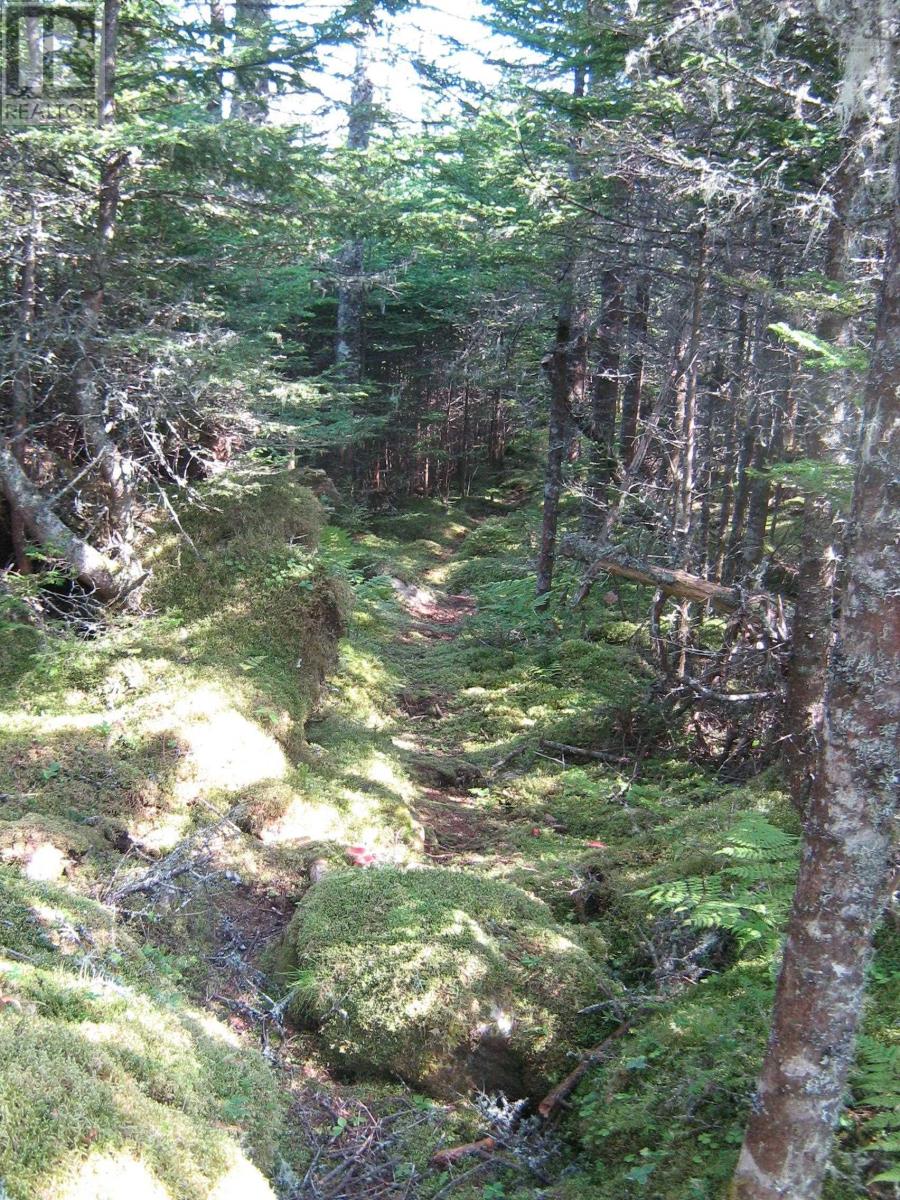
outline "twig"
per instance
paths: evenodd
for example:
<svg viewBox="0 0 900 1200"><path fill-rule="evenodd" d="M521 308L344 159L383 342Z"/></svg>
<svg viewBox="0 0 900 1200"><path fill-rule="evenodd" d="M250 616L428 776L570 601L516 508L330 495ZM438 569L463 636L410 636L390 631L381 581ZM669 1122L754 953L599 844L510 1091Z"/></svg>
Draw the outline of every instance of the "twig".
<svg viewBox="0 0 900 1200"><path fill-rule="evenodd" d="M457 1187L473 1176L483 1171L488 1164L486 1161L482 1161L460 1175L452 1179L439 1190L432 1198L432 1200L441 1200Z"/></svg>

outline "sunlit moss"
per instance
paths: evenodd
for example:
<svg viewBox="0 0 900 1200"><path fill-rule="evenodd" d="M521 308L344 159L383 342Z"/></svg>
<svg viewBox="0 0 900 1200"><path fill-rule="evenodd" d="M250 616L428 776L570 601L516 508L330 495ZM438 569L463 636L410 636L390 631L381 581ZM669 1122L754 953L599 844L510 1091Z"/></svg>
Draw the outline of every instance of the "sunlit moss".
<svg viewBox="0 0 900 1200"><path fill-rule="evenodd" d="M0 962L0 985L4 1000L0 1013L0 1173L12 1200L58 1200L59 1196L104 1195L97 1156L142 1164L132 1173L169 1200L211 1200L227 1174L247 1162L246 1179L254 1175L247 1154L265 1171L273 1166L282 1107L275 1080L261 1056L237 1046L233 1034L207 1014L197 1013L163 990L159 971L101 907L59 889L27 883L9 872L0 872L0 916L4 933ZM269 1197L259 1172L256 1196Z"/></svg>
<svg viewBox="0 0 900 1200"><path fill-rule="evenodd" d="M282 965L293 988L292 1010L297 1018L321 1025L320 1040L337 1066L366 1074L395 1075L440 1093L454 1090L479 1069L477 1062L466 1064L466 1054L481 1042L500 1042L527 1090L543 1083L563 1065L567 1046L578 1038L577 1010L591 1000L600 979L600 969L574 930L557 926L548 907L527 893L507 884L466 873L434 869L412 871L378 868L330 874L305 897L289 930Z"/></svg>

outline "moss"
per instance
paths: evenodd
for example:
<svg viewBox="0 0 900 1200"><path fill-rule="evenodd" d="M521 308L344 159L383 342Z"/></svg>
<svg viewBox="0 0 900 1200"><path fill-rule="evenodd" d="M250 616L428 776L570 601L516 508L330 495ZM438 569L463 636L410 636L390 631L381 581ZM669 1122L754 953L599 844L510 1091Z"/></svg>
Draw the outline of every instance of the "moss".
<svg viewBox="0 0 900 1200"><path fill-rule="evenodd" d="M327 875L302 901L286 936L293 961L291 1011L296 1019L320 1025L322 1042L334 1064L360 1073L396 1076L441 1095L465 1089L495 1069L508 1077L518 1073L520 1090L533 1091L564 1067L566 1050L579 1038L577 1011L595 997L601 972L574 932L557 925L548 907L516 886L448 870L430 869L406 872L382 868ZM479 1061L479 1049L491 1051Z"/></svg>
<svg viewBox="0 0 900 1200"><path fill-rule="evenodd" d="M499 557L508 552L521 549L523 538L522 520L516 516L512 518L489 518L481 522L473 531L468 534L459 549L460 558L467 559L485 557L493 559Z"/></svg>
<svg viewBox="0 0 900 1200"><path fill-rule="evenodd" d="M54 815L28 814L12 820L0 820L0 859L7 863L14 862L23 866L27 875L34 879L55 879L67 872L86 855L108 853L113 850L100 827L76 823Z"/></svg>
<svg viewBox="0 0 900 1200"><path fill-rule="evenodd" d="M282 1109L274 1076L260 1055L240 1048L233 1034L211 1017L192 1010L163 988L158 968L101 907L58 888L30 884L8 871L0 871L0 990L0 1175L12 1200L60 1197L80 1178L94 1171L100 1184L130 1163L135 1173L157 1183L172 1200L206 1200L228 1171L241 1170L254 1187L245 1194L262 1199L272 1194L249 1158L263 1171L273 1168Z"/></svg>
<svg viewBox="0 0 900 1200"><path fill-rule="evenodd" d="M578 1096L579 1137L597 1164L592 1176L597 1200L639 1193L651 1200L713 1200L721 1194L732 1173L765 1042L771 998L771 977L766 967L745 969L703 981L623 1040L614 1058L595 1072Z"/></svg>
<svg viewBox="0 0 900 1200"><path fill-rule="evenodd" d="M390 516L373 518L369 527L381 536L405 542L430 541L440 546L454 545L467 534L472 525L460 518L460 514L450 511L447 506L436 500L421 500L408 503L402 512Z"/></svg>
<svg viewBox="0 0 900 1200"><path fill-rule="evenodd" d="M184 522L197 544L236 557L267 555L278 545L299 544L308 549L316 549L326 516L318 499L307 483L310 479L303 472L285 472L256 475L236 472L224 475L203 489L203 509L190 509Z"/></svg>
<svg viewBox="0 0 900 1200"><path fill-rule="evenodd" d="M601 641L616 645L623 645L634 641L645 627L640 624L629 620L611 620L595 625L589 632L590 640ZM649 636L642 640L649 644Z"/></svg>

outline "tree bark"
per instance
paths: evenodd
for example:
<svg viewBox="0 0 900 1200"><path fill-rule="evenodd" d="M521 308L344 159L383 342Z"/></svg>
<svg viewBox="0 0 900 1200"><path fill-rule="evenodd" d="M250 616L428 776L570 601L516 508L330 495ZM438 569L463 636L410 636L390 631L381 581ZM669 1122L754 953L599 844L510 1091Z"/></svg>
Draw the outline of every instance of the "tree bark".
<svg viewBox="0 0 900 1200"><path fill-rule="evenodd" d="M350 238L341 248L337 256L338 290L335 353L335 366L341 378L349 384L360 384L364 374L364 245L360 238ZM368 148L374 123L373 86L367 74L364 48L361 44L358 50L350 101L347 149L363 153Z"/></svg>
<svg viewBox="0 0 900 1200"><path fill-rule="evenodd" d="M900 704L900 608L895 601L900 568L900 522L895 498L900 466L900 220L894 206L874 350L865 394L862 443L856 481L838 640L829 673L823 728L823 752L811 799L802 860L776 994L771 1036L731 1192L734 1200L818 1200L852 1058L873 934L883 909L890 862L890 833L900 791L896 722Z"/></svg>
<svg viewBox="0 0 900 1200"><path fill-rule="evenodd" d="M18 325L12 344L12 452L25 471L26 462L26 432L32 409L31 365L29 359L35 313L37 274L37 246L41 225L36 203L33 199L30 226L24 242L22 264L19 282L18 309ZM31 564L27 551L27 540L24 519L11 497L7 496L10 509L10 529L16 568L23 575L31 572Z"/></svg>
<svg viewBox="0 0 900 1200"><path fill-rule="evenodd" d="M269 108L269 89L271 74L269 63L270 45L266 31L270 20L270 6L268 0L235 0L235 41L237 60L234 65L234 86L231 115L260 125L267 120Z"/></svg>
<svg viewBox="0 0 900 1200"><path fill-rule="evenodd" d="M541 536L536 569L536 597L550 594L553 579L563 470L568 447L572 391L577 377L583 375L584 359L583 337L575 338L573 332L576 297L578 253L575 245L562 271L563 292L559 305L553 349L542 363L550 384L550 407L548 421L548 446L543 495ZM577 101L584 97L585 71L581 65L574 69L573 98ZM578 182L580 171L577 156L577 139L573 139L568 175L574 185Z"/></svg>
<svg viewBox="0 0 900 1200"><path fill-rule="evenodd" d="M93 259L94 284L83 294L81 333L73 379L73 389L86 446L90 454L96 458L106 487L110 533L124 557L131 557L134 539L134 494L136 470L133 458L122 450L109 433L102 388L97 375L96 362L99 355L97 336L103 306L107 269L107 249L115 238L120 194L121 173L128 154L118 152L104 157L100 173L95 251ZM119 0L108 0L104 3L100 125L107 125L113 120L115 103Z"/></svg>
<svg viewBox="0 0 900 1200"><path fill-rule="evenodd" d="M802 552L798 573L798 592L793 625L793 642L786 703L789 724L785 744L785 768L794 804L802 814L806 809L821 736L826 672L832 632L832 616L837 553L833 507L826 493L809 489L804 499ZM852 123L848 132L848 148L833 185L833 213L826 236L825 277L834 282L844 281L850 237L850 209L856 184L854 170L858 123ZM827 416L842 401L847 382L828 380L824 404L811 401L804 422L806 457L818 462L827 459ZM827 312L818 323L817 334L823 341L839 342L846 331L847 319L842 312Z"/></svg>
<svg viewBox="0 0 900 1200"><path fill-rule="evenodd" d="M623 386L620 438L620 458L626 465L630 462L638 432L638 425L642 412L645 343L648 329L649 303L649 288L646 280L642 278L636 282L634 305L629 314L628 321L629 351L625 366L625 378Z"/></svg>
<svg viewBox="0 0 900 1200"><path fill-rule="evenodd" d="M210 52L214 62L210 88L211 94L207 104L207 112L218 121L222 121L224 114L225 90L223 62L225 58L227 22L225 6L223 0L210 0L209 9L210 41Z"/></svg>
<svg viewBox="0 0 900 1200"><path fill-rule="evenodd" d="M552 587L563 471L566 455L570 419L571 363L571 298L567 297L560 305L554 349L544 364L550 382L550 408L548 426L548 445L544 487L541 536L536 572L536 594L539 598L549 593Z"/></svg>
<svg viewBox="0 0 900 1200"><path fill-rule="evenodd" d="M597 358L592 390L591 438L592 442L587 490L583 514L583 524L587 531L596 527L604 507L608 488L616 470L615 449L619 383L620 349L623 320L623 287L621 278L616 271L605 271L602 280L603 310L597 335Z"/></svg>
<svg viewBox="0 0 900 1200"><path fill-rule="evenodd" d="M77 536L63 523L20 466L7 439L0 434L0 480L14 510L19 513L29 534L40 544L66 564L83 584L95 591L101 599L109 600L116 598L140 577L131 564L114 561Z"/></svg>

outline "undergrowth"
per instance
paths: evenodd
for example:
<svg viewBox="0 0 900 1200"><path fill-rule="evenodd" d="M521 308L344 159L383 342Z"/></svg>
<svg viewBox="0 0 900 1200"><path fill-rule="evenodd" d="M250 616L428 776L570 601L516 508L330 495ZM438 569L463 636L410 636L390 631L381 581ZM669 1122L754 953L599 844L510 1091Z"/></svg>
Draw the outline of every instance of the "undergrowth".
<svg viewBox="0 0 900 1200"><path fill-rule="evenodd" d="M235 898L297 913L281 955L267 958L271 988L291 986L301 1071L374 1107L400 1077L445 1099L463 1079L487 1078L473 1047L494 1037L515 1052L503 1061L507 1086L533 1096L572 1066L576 1053L633 1017L633 1028L585 1078L564 1121L549 1180L506 1166L453 1189L460 1198L721 1200L731 1173L762 1052L801 832L774 769L737 787L691 761L685 736L667 726L653 695L644 597L631 583L595 592L577 611L567 604L578 572L563 561L550 603L533 602L536 509L420 502L367 523L349 506L335 514L307 488L308 472L229 474L202 490L202 504L157 537L149 611L139 619L119 617L92 641L36 632L0 612L4 656L0 713L0 971L0 1083L5 1097L0 1126L0 1171L14 1200L102 1194L84 1172L116 1172L136 1195L211 1200L228 1172L243 1197L277 1174L279 1152L302 1164L307 1146L281 1122L282 1084L246 1041L202 1008L213 964L236 952L217 943ZM898 955L895 927L880 933L859 1057L827 1187L830 1200L888 1195L895 1179ZM128 926L90 898L137 874L190 832L227 814L235 828L218 852L225 917L195 889L182 908L134 904ZM477 1113L415 1097L428 1117L398 1144L422 1200L454 1181L427 1166L437 1140L483 1133ZM449 628L428 620L428 598L465 591L473 612ZM372 855L373 869L348 869L348 846ZM420 588L426 615L415 616L402 596ZM307 892L311 863L331 871ZM579 756L578 747L606 752L609 764ZM702 634L712 646L722 630L712 621ZM332 1070L359 1082L328 1083Z"/></svg>

